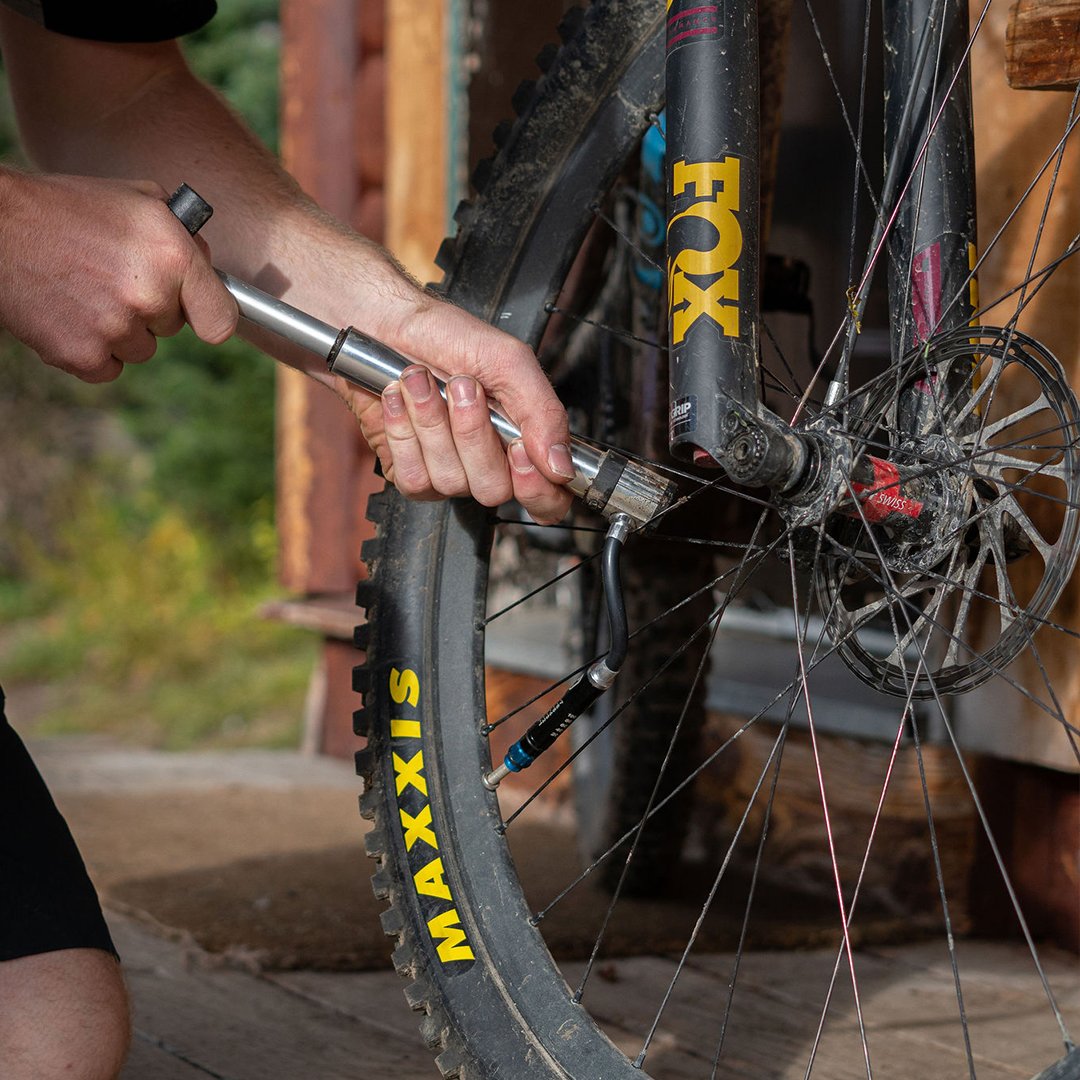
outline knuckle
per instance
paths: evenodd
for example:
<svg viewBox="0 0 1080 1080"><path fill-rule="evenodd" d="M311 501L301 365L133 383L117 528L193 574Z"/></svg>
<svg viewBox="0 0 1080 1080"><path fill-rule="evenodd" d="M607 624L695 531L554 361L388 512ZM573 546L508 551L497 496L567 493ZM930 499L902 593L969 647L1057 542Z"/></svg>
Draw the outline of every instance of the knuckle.
<svg viewBox="0 0 1080 1080"><path fill-rule="evenodd" d="M564 408L554 396L549 402L545 397L533 413L531 427L557 436L564 437L568 430L568 419Z"/></svg>
<svg viewBox="0 0 1080 1080"><path fill-rule="evenodd" d="M159 182L152 180L145 180L138 183L139 188L148 195L156 200L164 201L168 199L169 195L165 188Z"/></svg>
<svg viewBox="0 0 1080 1080"><path fill-rule="evenodd" d="M144 363L150 360L155 354L157 350L157 340L151 335L147 334L145 343L142 343L133 356L131 362L138 363Z"/></svg>
<svg viewBox="0 0 1080 1080"><path fill-rule="evenodd" d="M394 483L402 493L410 497L416 497L423 493L430 491L432 487L426 468L420 463L403 463L395 460L394 471Z"/></svg>
<svg viewBox="0 0 1080 1080"><path fill-rule="evenodd" d="M83 381L96 384L114 381L120 374L123 366L111 356L102 357L83 363L79 369L72 372Z"/></svg>
<svg viewBox="0 0 1080 1080"><path fill-rule="evenodd" d="M109 305L99 309L97 317L92 328L93 336L104 345L111 345L121 340L129 333L133 320L133 316L130 310L125 310L120 306Z"/></svg>
<svg viewBox="0 0 1080 1080"><path fill-rule="evenodd" d="M383 427L388 437L400 441L410 440L415 437L410 418L406 415L394 415L384 412L382 417Z"/></svg>
<svg viewBox="0 0 1080 1080"><path fill-rule="evenodd" d="M441 472L437 475L432 477L432 488L444 497L459 497L471 494L467 476L462 469L455 470L449 469Z"/></svg>
<svg viewBox="0 0 1080 1080"><path fill-rule="evenodd" d="M496 507L508 501L512 496L512 486L507 478L500 481L484 483L473 483L472 490L473 497L482 505L488 507Z"/></svg>
<svg viewBox="0 0 1080 1080"><path fill-rule="evenodd" d="M491 427L485 415L471 415L465 418L455 413L452 418L452 427L454 439L459 448L465 451L485 449L490 443L491 435Z"/></svg>
<svg viewBox="0 0 1080 1080"><path fill-rule="evenodd" d="M157 265L165 269L167 273L182 276L193 262L195 251L194 245L183 235L178 235L174 225L166 222L170 227L159 231L154 252L154 257ZM171 216L171 211L164 211Z"/></svg>
<svg viewBox="0 0 1080 1080"><path fill-rule="evenodd" d="M436 400L433 395L433 399L420 403L414 403L414 416L416 427L427 432L434 432L446 428L448 424L447 414L441 404L441 400Z"/></svg>
<svg viewBox="0 0 1080 1080"><path fill-rule="evenodd" d="M126 299L126 305L132 313L148 321L168 317L177 307L175 299L170 292L146 275L140 275L131 282Z"/></svg>

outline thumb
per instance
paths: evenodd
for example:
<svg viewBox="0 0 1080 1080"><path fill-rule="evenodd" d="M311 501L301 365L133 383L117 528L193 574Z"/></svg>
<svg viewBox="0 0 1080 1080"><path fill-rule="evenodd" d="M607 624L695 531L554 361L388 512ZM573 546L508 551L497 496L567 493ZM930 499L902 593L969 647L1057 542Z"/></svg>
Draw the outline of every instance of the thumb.
<svg viewBox="0 0 1080 1080"><path fill-rule="evenodd" d="M182 280L180 290L180 302L185 318L199 338L211 344L221 344L235 333L239 315L237 305L213 269L208 259L199 251L192 259Z"/></svg>

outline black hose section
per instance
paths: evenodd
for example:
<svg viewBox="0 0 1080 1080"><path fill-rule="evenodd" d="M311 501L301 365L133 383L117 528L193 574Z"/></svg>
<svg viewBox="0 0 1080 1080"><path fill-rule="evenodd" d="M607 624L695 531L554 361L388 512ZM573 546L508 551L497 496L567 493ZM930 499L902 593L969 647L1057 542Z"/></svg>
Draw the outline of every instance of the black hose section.
<svg viewBox="0 0 1080 1080"><path fill-rule="evenodd" d="M629 638L627 614L622 589L619 563L623 541L620 537L608 535L605 541L601 562L602 578L609 625L610 646L604 661L610 671L618 671L626 659Z"/></svg>

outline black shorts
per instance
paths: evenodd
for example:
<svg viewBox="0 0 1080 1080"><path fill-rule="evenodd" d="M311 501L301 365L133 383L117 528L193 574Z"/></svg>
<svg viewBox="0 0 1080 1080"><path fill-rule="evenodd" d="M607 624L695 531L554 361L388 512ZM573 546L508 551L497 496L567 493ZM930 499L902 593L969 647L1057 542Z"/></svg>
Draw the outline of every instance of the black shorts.
<svg viewBox="0 0 1080 1080"><path fill-rule="evenodd" d="M70 832L21 740L3 716L3 694L0 690L0 961L62 949L97 948L116 954L94 887Z"/></svg>

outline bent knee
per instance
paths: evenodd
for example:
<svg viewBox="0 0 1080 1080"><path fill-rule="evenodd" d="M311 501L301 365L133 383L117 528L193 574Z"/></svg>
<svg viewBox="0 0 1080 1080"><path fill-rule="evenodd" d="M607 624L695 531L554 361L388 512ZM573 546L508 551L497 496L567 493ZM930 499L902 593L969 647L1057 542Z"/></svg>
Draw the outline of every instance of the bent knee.
<svg viewBox="0 0 1080 1080"><path fill-rule="evenodd" d="M14 1080L115 1080L126 1058L130 1040L130 1019L127 995L118 963L110 954L94 949L70 949L36 955L0 963L0 996L6 1003L0 1014L0 1076Z"/></svg>

